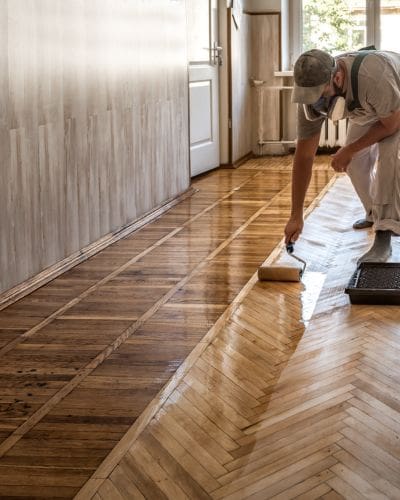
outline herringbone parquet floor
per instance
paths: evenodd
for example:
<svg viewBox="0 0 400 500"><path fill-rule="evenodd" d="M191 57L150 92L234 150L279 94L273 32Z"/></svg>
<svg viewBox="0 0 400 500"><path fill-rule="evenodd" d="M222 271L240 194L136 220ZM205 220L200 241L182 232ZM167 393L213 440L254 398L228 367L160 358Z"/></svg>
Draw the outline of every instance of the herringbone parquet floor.
<svg viewBox="0 0 400 500"><path fill-rule="evenodd" d="M368 232L351 230L351 224L359 208L347 178L340 177L308 217L302 239L296 251L309 262L303 283L259 283L253 276L224 316L207 335L193 360L166 401L143 431L132 436L115 456L111 466L100 468L92 483L96 488L95 499L184 499L326 499L400 499L400 397L399 392L400 308L393 306L350 306L343 289L355 267L356 258L369 246ZM396 246L393 259L400 257L400 252ZM82 490L78 498L85 498L87 491ZM277 259L285 262L288 257L281 255Z"/></svg>
<svg viewBox="0 0 400 500"><path fill-rule="evenodd" d="M370 245L371 231L353 231L351 222L362 213L345 175L332 182L328 159L319 156L305 203L312 203L301 240L296 245L296 252L309 263L302 283L259 283L254 273L263 259L294 262L277 247L290 209L290 157L251 160L237 170L218 170L194 180L195 193L155 220L17 302L0 311L0 498L151 499L251 498L400 499L400 410L398 357L400 346L400 314L397 306L351 306L343 291L360 255ZM400 261L400 249L397 240L392 260ZM320 194L328 182L327 195Z"/></svg>
<svg viewBox="0 0 400 500"><path fill-rule="evenodd" d="M279 243L290 206L291 156L253 160L237 169L218 169L194 180L192 194L183 198L165 213L16 302L0 302L0 498L74 498L80 491L80 498L91 498L114 469L205 348L225 323L257 268ZM324 157L318 157L306 201L307 207L334 176ZM103 495L110 499L120 497L117 490Z"/></svg>

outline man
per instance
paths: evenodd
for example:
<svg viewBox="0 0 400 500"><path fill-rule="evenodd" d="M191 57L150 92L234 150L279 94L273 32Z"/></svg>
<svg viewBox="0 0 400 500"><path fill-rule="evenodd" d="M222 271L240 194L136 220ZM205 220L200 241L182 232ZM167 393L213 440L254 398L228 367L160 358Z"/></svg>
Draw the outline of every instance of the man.
<svg viewBox="0 0 400 500"><path fill-rule="evenodd" d="M303 212L304 200L311 176L312 167L319 141L321 127L325 117L321 112L332 113L332 104L341 102L344 116L349 118L346 144L333 155L331 165L336 172L347 172L365 210L365 218L353 223L356 230L374 225L375 237L372 247L360 258L359 262L384 262L391 256L391 235L400 235L400 54L380 51L369 51L362 59L357 72L358 85L353 93L351 70L358 52L347 53L334 58L325 52L315 49L303 53L295 63L294 72L294 86L292 102L298 103L298 140L293 165L292 207L291 216L285 228L285 243L297 240L303 228Z"/></svg>

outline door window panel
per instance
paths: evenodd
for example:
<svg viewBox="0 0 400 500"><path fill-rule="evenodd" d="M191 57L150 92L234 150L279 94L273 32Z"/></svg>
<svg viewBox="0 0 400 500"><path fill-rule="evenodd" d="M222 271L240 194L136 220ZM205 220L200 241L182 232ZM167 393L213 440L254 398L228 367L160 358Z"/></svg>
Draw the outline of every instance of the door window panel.
<svg viewBox="0 0 400 500"><path fill-rule="evenodd" d="M197 63L210 62L210 49L211 45L210 34L210 0L187 0L187 15L188 27L187 31L188 35L188 59L190 63Z"/></svg>

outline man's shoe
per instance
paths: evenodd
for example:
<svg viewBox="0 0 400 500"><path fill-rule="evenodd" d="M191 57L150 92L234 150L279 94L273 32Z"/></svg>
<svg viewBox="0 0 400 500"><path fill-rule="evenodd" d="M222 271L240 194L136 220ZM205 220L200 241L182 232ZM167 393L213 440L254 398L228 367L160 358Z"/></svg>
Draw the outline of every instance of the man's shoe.
<svg viewBox="0 0 400 500"><path fill-rule="evenodd" d="M364 229L369 228L373 226L373 222L366 219L360 219L355 222L354 221L353 228L356 229Z"/></svg>
<svg viewBox="0 0 400 500"><path fill-rule="evenodd" d="M382 263L387 261L390 257L392 253L391 240L392 232L389 230L377 230L375 233L374 243L367 253L366 253L358 260L358 264L363 262L367 262Z"/></svg>

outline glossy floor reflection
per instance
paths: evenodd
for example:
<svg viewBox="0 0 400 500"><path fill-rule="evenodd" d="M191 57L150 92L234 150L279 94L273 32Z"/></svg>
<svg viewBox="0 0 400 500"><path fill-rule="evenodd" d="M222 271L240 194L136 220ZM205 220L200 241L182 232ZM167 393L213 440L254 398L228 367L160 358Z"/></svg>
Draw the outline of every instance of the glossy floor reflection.
<svg viewBox="0 0 400 500"><path fill-rule="evenodd" d="M398 397L400 338L400 312L398 306L351 306L344 289L354 269L358 257L371 242L372 231L353 231L351 222L360 216L360 207L348 179L341 176L308 217L302 237L295 249L308 263L308 276L300 283L258 282L253 276L208 334L186 368L175 388L142 433L135 434L93 479L92 492L97 491L93 498L145 498L282 499L400 498L400 450L398 444L400 417L400 401ZM288 259L284 252L274 251L276 261ZM399 245L395 242L395 258L400 257Z"/></svg>
<svg viewBox="0 0 400 500"><path fill-rule="evenodd" d="M325 273L319 272L314 272L306 270L302 278L302 281L304 285L304 289L301 294L302 314L302 321L307 325L312 316L326 277Z"/></svg>
<svg viewBox="0 0 400 500"><path fill-rule="evenodd" d="M161 217L0 312L0 496L71 498L86 484L97 487L108 474L108 464L121 458L119 445L124 446L138 433L181 375L186 365L207 343L213 332L226 317L259 265L280 241L289 206L291 157L250 162L236 170L218 170L195 180L196 193L171 209ZM201 382L192 382L197 392L210 387L222 395L215 407L231 408L222 398L224 387L235 389L232 397L242 402L243 421L249 426L248 409L255 403L254 396L246 393L251 387L258 387L257 395L264 394L257 376L262 370L262 363L254 373L251 364L246 367L246 376L241 375L233 360L243 358L232 348L228 338L221 341L229 352L221 354L217 348L205 353L207 365L196 367ZM311 183L307 204L315 198L332 176L322 158ZM251 341L237 337L252 352L259 339L258 325L264 320L246 313L240 320L255 329ZM275 350L260 357L268 359L288 350L271 336L267 343ZM221 381L220 368L243 379L238 390L232 381ZM179 413L179 425L186 427L186 416ZM292 297L288 303L295 303L297 312L301 309L297 298ZM231 324L233 329L242 329L237 320ZM141 456L145 460L149 458L147 448ZM119 498L107 493L104 498Z"/></svg>

